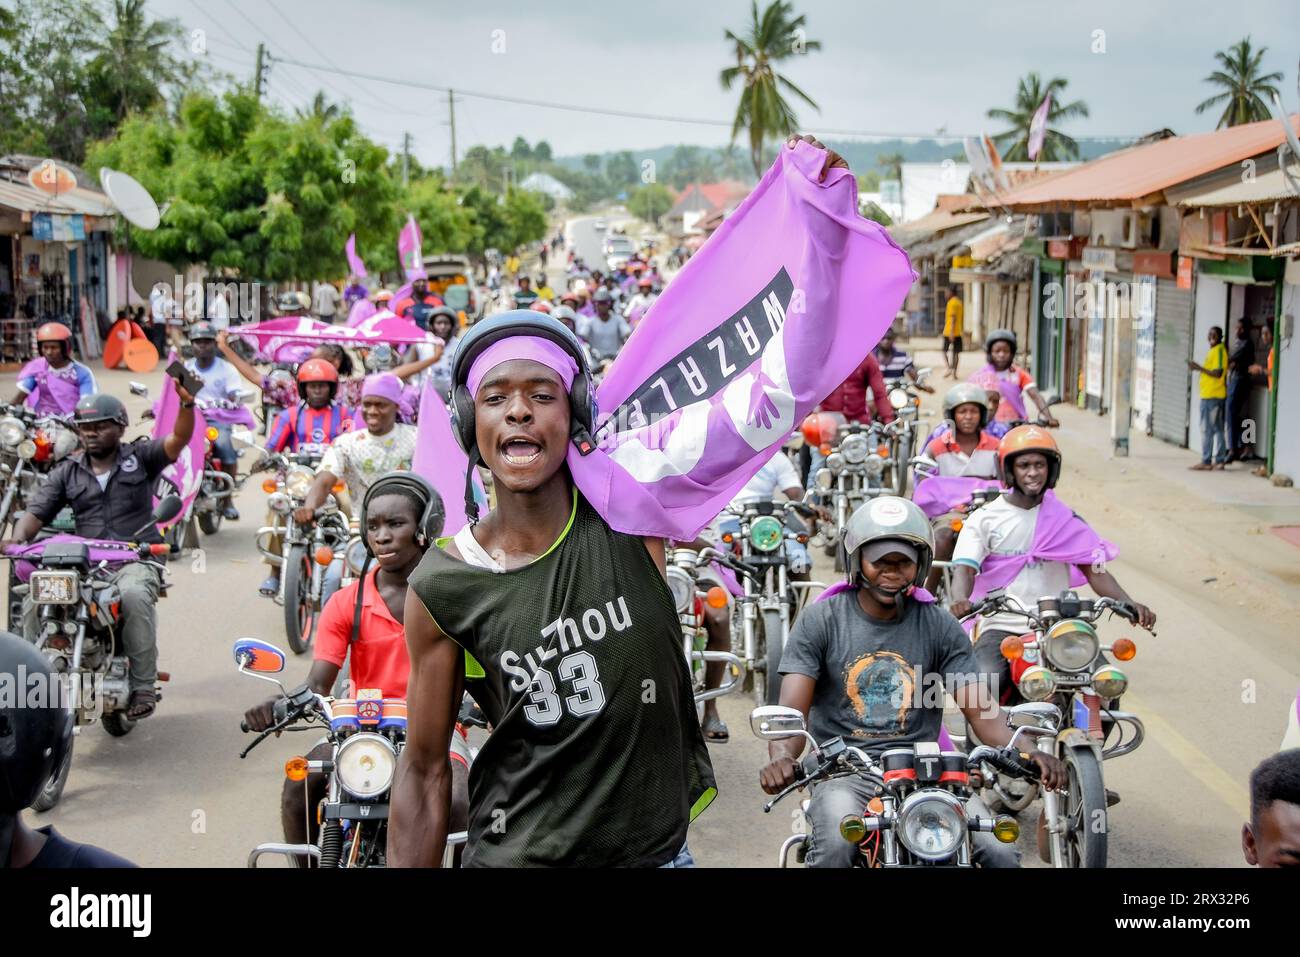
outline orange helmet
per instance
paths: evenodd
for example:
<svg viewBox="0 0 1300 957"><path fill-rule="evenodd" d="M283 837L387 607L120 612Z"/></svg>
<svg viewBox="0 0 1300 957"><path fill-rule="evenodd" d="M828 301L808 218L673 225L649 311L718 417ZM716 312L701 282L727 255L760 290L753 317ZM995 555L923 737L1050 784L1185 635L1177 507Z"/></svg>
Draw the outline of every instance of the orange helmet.
<svg viewBox="0 0 1300 957"><path fill-rule="evenodd" d="M1001 439L998 450L999 469L1004 485L1015 489L1011 467L1014 457L1025 452L1037 452L1044 455L1048 462L1048 476L1045 488L1049 489L1054 487L1060 476L1062 457L1054 438L1046 428L1031 424L1019 426L1011 430Z"/></svg>
<svg viewBox="0 0 1300 957"><path fill-rule="evenodd" d="M824 445L833 445L837 437L839 427L847 421L842 413L836 412L816 412L808 415L802 422L801 431L806 441L812 446L819 448Z"/></svg>
<svg viewBox="0 0 1300 957"><path fill-rule="evenodd" d="M331 401L337 393L339 378L337 368L330 362L322 358L308 359L300 365L297 373L298 391L301 399L306 399L306 384L312 382L327 382L330 386L330 395Z"/></svg>
<svg viewBox="0 0 1300 957"><path fill-rule="evenodd" d="M36 341L38 345L44 342L58 342L62 344L65 355L69 353L71 345L71 330L61 322L53 321L40 325L36 332Z"/></svg>

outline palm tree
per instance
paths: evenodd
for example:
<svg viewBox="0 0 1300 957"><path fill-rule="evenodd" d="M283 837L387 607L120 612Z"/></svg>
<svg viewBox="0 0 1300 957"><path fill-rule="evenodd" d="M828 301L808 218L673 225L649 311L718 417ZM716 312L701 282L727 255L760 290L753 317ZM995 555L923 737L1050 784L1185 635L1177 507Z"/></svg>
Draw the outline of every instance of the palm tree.
<svg viewBox="0 0 1300 957"><path fill-rule="evenodd" d="M305 108L296 108L295 113L301 119L319 119L323 127L342 117L342 109L338 104L329 102L323 91L317 91L309 107Z"/></svg>
<svg viewBox="0 0 1300 957"><path fill-rule="evenodd" d="M101 99L114 113L119 123L131 109L146 109L161 99L161 88L174 84L184 76L181 65L169 50L183 34L176 20L149 20L143 0L113 0L113 26L95 46L90 71L94 82L101 92Z"/></svg>
<svg viewBox="0 0 1300 957"><path fill-rule="evenodd" d="M1027 161L1029 133L1033 116L1045 97L1050 94L1052 98L1042 148L1037 159L1043 161L1069 160L1079 156L1079 147L1075 140L1055 128L1058 123L1070 119L1089 116L1088 106L1082 100L1064 104L1062 95L1069 82L1063 78L1053 77L1044 85L1038 73L1031 72L1019 81L1014 108L1009 110L998 108L987 110L987 118L1007 121L1011 128L992 137L1001 149L1002 158L1009 161ZM1008 142L1012 144L1009 149L1003 145Z"/></svg>
<svg viewBox="0 0 1300 957"><path fill-rule="evenodd" d="M894 152L886 154L878 154L876 162L879 167L887 174L884 178L890 179L901 182L901 166L905 158L901 153Z"/></svg>
<svg viewBox="0 0 1300 957"><path fill-rule="evenodd" d="M1251 40L1248 36L1230 47L1228 52L1217 51L1215 57L1223 68L1212 72L1204 81L1218 86L1222 91L1199 104L1195 111L1199 114L1226 101L1227 105L1217 124L1216 129L1269 119L1271 115L1264 95L1278 95L1278 90L1273 84L1283 79L1283 73L1275 72L1260 76L1258 72L1267 47L1252 51Z"/></svg>
<svg viewBox="0 0 1300 957"><path fill-rule="evenodd" d="M751 0L751 21L743 38L730 30L725 30L725 38L734 45L736 64L721 71L720 80L724 89L730 90L737 80L742 80L741 96L734 119L731 137L733 144L742 128L748 128L751 161L756 175L762 176L764 142L770 138L788 135L797 129L797 117L781 92L782 88L819 110L816 103L786 77L776 72L774 65L802 52L820 50L820 41L804 39L803 30L806 17L793 15L793 5L785 0L772 0L760 17L757 0Z"/></svg>

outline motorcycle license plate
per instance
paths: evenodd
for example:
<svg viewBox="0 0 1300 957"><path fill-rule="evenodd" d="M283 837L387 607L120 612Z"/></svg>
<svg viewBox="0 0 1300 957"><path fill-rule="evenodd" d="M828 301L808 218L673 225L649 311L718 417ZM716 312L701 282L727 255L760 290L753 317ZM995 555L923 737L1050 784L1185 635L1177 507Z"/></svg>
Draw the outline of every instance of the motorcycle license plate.
<svg viewBox="0 0 1300 957"><path fill-rule="evenodd" d="M71 572L35 572L30 579L30 591L33 601L40 606L52 604L67 605L75 604L78 599L78 576Z"/></svg>

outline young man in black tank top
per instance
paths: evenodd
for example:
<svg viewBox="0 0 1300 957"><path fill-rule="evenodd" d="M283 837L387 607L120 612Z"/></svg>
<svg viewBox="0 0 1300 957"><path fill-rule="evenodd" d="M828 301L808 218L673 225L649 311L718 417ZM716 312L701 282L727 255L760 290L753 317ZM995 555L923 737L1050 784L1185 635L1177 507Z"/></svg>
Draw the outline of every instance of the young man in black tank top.
<svg viewBox="0 0 1300 957"><path fill-rule="evenodd" d="M497 507L478 523L429 553L411 578L404 623L411 658L409 732L394 786L388 851L390 866L433 866L441 857L447 833L451 780L445 755L461 697L464 668L480 665L486 674L481 704L494 728L470 774L470 836L464 866L683 866L690 862L685 846L686 824L716 796L711 766L695 714L674 605L666 587L664 542L614 532L576 491L565 462L571 444L589 440L590 422L570 404L589 384L580 346L562 323L518 310L479 323L463 343L454 367L454 426L473 463L480 458L493 474Z"/></svg>

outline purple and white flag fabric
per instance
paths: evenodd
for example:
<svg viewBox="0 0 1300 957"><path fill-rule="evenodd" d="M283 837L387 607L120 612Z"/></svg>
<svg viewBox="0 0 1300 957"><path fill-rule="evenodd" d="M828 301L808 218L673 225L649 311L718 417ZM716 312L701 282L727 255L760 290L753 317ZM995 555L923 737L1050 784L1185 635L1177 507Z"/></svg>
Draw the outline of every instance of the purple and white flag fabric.
<svg viewBox="0 0 1300 957"><path fill-rule="evenodd" d="M960 506L968 504L973 493L978 489L991 488L996 489L1001 487L1001 483L995 479L965 476L945 476L937 475L923 479L916 484L912 498L913 502L931 519L945 514Z"/></svg>
<svg viewBox="0 0 1300 957"><path fill-rule="evenodd" d="M363 298L356 301L350 309L345 325L349 327L355 327L365 320L381 312L369 299Z"/></svg>
<svg viewBox="0 0 1300 957"><path fill-rule="evenodd" d="M355 245L356 241L355 233L350 235L345 247L345 252L349 268L350 274L358 279L363 279L367 278L367 272L363 262L357 254Z"/></svg>
<svg viewBox="0 0 1300 957"><path fill-rule="evenodd" d="M818 183L827 153L801 141L781 149L777 161L745 201L690 260L644 316L605 377L598 393L600 416L596 450L585 456L570 446L567 459L574 480L586 498L616 531L690 541L716 516L800 423L868 354L896 314L914 278L907 256L880 226L858 215L856 182L849 169L833 169Z"/></svg>
<svg viewBox="0 0 1300 957"><path fill-rule="evenodd" d="M379 343L402 344L435 343L441 340L422 330L413 322L384 311L368 317L354 326L338 326L304 316L283 317L259 323L242 325L231 329L231 334L242 336L252 341L264 361L280 361L277 357L286 347L303 346L313 347L325 341L334 342L344 346L369 346Z"/></svg>
<svg viewBox="0 0 1300 957"><path fill-rule="evenodd" d="M422 270L422 234L418 225L413 216L409 214L407 224L399 231L398 244L399 263L408 279L413 278L413 274Z"/></svg>
<svg viewBox="0 0 1300 957"><path fill-rule="evenodd" d="M170 522L158 524L160 528L166 528L186 515L202 484L205 459L205 448L207 423L200 409L196 408L194 412L194 428L190 441L173 464L163 470L162 475L174 483L182 500L183 506L177 517ZM162 439L171 434L180 408L180 400L171 376L164 376L162 394L155 408L155 422L152 434L153 439ZM177 360L176 352L172 351L169 356L168 365ZM154 506L158 504L159 496L154 495Z"/></svg>
<svg viewBox="0 0 1300 957"><path fill-rule="evenodd" d="M1036 161L1043 147L1051 104L1051 94L1048 93L1035 112L1031 120L1027 146L1027 155L1031 161Z"/></svg>
<svg viewBox="0 0 1300 957"><path fill-rule="evenodd" d="M429 481L441 496L445 511L445 519L442 535L452 537L469 523L465 511L465 477L469 466L467 454L462 450L453 433L448 411L435 389L426 384L421 396L417 429L417 442L412 464L412 471ZM477 472L474 476L474 496L482 504L486 503L486 496Z"/></svg>

